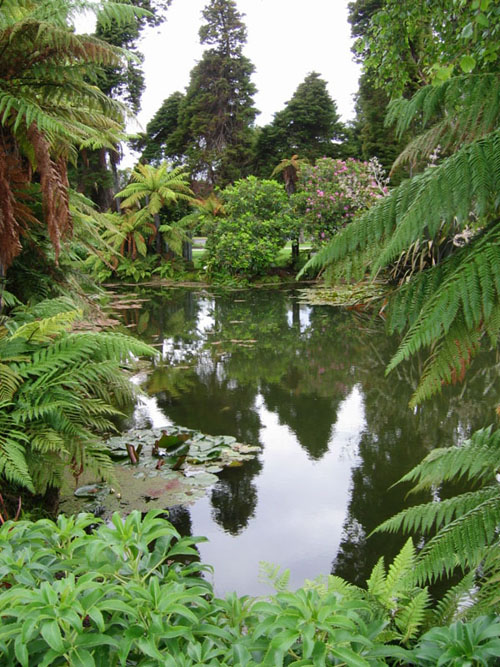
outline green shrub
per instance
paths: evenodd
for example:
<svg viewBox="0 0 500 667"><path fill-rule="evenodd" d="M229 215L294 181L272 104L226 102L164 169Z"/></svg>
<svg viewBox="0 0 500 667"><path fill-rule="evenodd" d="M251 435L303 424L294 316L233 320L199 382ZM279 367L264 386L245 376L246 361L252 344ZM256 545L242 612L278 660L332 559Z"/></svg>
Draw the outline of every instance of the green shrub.
<svg viewBox="0 0 500 667"><path fill-rule="evenodd" d="M285 244L290 235L292 220L287 196L283 188L276 181L259 179L250 176L225 189L222 194L227 216L219 221L207 242L207 268L210 273L236 276L253 277L267 272L273 265L279 251Z"/></svg>
<svg viewBox="0 0 500 667"><path fill-rule="evenodd" d="M90 515L36 521L6 522L0 529L0 665L96 667L136 665L151 667L237 666L242 667L294 665L298 666L352 665L361 667L394 664L394 660L416 665L440 664L445 665L488 664L487 659L498 655L498 619L492 618L431 630L410 650L394 643L398 636L404 642L393 617L411 616L412 602L397 603L412 572L413 550L409 542L385 574L379 565L367 592L331 575L294 592L286 591L287 577L269 566L266 575L276 583L279 593L265 598L239 597L231 593L224 599L215 598L211 584L202 577L212 569L198 562L196 544L205 538L182 538L173 526L155 509L142 518L136 510L125 519L115 514L108 525ZM382 600L390 602L391 611L387 610Z"/></svg>

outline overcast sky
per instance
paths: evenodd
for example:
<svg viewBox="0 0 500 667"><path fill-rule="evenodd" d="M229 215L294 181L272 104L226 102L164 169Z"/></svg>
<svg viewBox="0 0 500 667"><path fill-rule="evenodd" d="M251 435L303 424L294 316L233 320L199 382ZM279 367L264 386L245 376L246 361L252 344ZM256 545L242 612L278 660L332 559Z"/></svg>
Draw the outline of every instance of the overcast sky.
<svg viewBox="0 0 500 667"><path fill-rule="evenodd" d="M243 14L248 33L248 40L244 52L256 68L253 79L258 91L255 97L255 105L261 112L256 121L259 126L271 121L274 113L282 108L308 73L315 71L328 83L328 89L343 119L347 120L353 117L353 95L356 91L360 68L352 61L350 29L347 19L347 0L236 0L238 9ZM177 90L184 92L189 80L190 71L200 58L203 50L199 43L198 31L201 23L201 12L209 0L173 0L166 23L159 28L149 31L142 40L141 49L145 56L146 91L144 92L139 120L144 129L165 98Z"/></svg>

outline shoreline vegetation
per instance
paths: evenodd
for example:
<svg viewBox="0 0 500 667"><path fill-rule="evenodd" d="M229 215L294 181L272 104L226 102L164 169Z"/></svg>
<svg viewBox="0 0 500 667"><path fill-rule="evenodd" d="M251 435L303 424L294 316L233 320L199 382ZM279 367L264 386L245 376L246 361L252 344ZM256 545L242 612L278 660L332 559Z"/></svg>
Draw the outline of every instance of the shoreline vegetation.
<svg viewBox="0 0 500 667"><path fill-rule="evenodd" d="M202 575L210 570L197 559L196 541L181 537L159 511L114 515L109 526L91 514L30 521L23 513L55 509L64 474L92 470L102 479L112 479L112 462L102 442L134 401L131 359L154 357L158 351L130 335L107 329L113 320L100 314L108 299L100 285L203 285L193 278L204 274L210 284L234 289L267 287L303 276L324 281L324 287L303 292L308 302L359 308L380 298L388 332L403 336L386 370L389 375L403 362L424 355L409 407L414 410L437 395L444 385L462 382L482 345L497 348L500 330L500 160L500 11L492 0L416 3L409 0L355 0L347 4L356 57L362 66L355 121L343 124L321 74L311 71L268 125L257 127L252 64L244 54L248 33L236 0L206 0L199 35L203 53L191 71L185 90L167 97L143 133L126 135L126 119L139 110L145 83L139 47L144 30L166 21L171 0L120 2L80 0L2 0L0 15L0 614L0 665L144 666L291 665L487 665L499 662L500 494L497 476L500 433L496 424L474 432L457 447L437 447L402 479L428 494L431 502L409 507L376 529L412 534L393 563L378 562L362 590L337 577L322 577L293 592L287 590L287 573L267 563L263 570L277 591L267 598L217 597ZM133 170L120 170L121 143L128 142L141 155ZM93 34L77 33L75 21L85 11L96 16ZM446 593L433 600L428 589L438 580L451 582ZM470 490L453 496L454 481L467 480ZM204 248L193 248L192 237L206 237Z"/></svg>

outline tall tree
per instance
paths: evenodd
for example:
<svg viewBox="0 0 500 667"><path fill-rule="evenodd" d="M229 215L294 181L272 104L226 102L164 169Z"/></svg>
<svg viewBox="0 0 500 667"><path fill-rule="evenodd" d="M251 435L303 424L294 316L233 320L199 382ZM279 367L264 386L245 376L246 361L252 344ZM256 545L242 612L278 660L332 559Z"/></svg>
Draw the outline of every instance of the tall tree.
<svg viewBox="0 0 500 667"><path fill-rule="evenodd" d="M184 100L180 104L177 129L170 138L172 145L182 149L193 176L206 181L211 185L223 186L245 175L248 170L251 158L252 126L257 112L252 99L256 89L250 79L255 67L243 54L243 48L246 42L246 28L233 0L212 0L202 12L205 23L199 30L201 44L209 45L200 62L193 68Z"/></svg>
<svg viewBox="0 0 500 667"><path fill-rule="evenodd" d="M92 84L95 71L101 65L118 65L124 53L93 37L75 34L70 28L70 18L80 9L100 9L94 3L67 0L5 0L0 15L0 276L21 250L20 238L27 225L43 220L57 255L63 237L71 231L67 169L68 160L84 145L96 149L113 146L119 139L124 117L123 105L109 99ZM111 6L101 3L103 21L114 19L120 24L130 20L130 6Z"/></svg>
<svg viewBox="0 0 500 667"><path fill-rule="evenodd" d="M327 84L315 71L306 76L286 105L284 109L276 113L271 124L264 127L257 137L256 146L256 166L259 171L267 170L266 177L272 170L274 165L281 160L286 159L291 155L297 154L312 161L320 157L338 155L338 147L336 143L341 141L344 129L339 117L335 103L327 91Z"/></svg>
<svg viewBox="0 0 500 667"><path fill-rule="evenodd" d="M118 48L125 49L132 56L116 64L103 67L97 72L97 85L108 97L122 101L136 114L140 109L141 97L145 87L144 74L142 68L143 56L139 49L138 42L145 28L159 26L166 18L166 12L172 0L128 0L127 3L139 9L139 13L130 16L127 22L112 20L102 20L102 13L98 14L95 35L101 40ZM87 150L82 152L79 168L79 189L91 197L102 211L114 206L114 194L118 188L118 178L117 171L121 156L120 146L116 145L113 149L101 149L95 152Z"/></svg>
<svg viewBox="0 0 500 667"><path fill-rule="evenodd" d="M377 157L385 169L389 170L403 146L401 141L397 140L393 129L385 127L385 118L390 97L384 88L376 85L369 71L365 70L361 75L356 100L356 117L355 126L359 149L359 159L368 160L373 157ZM368 55L365 39L371 28L371 20L374 14L384 7L385 0L356 0L348 4L352 38L356 39L353 51L358 62L362 64Z"/></svg>
<svg viewBox="0 0 500 667"><path fill-rule="evenodd" d="M169 157L171 161L175 164L180 161L182 154L182 148L175 145L172 140L178 124L179 111L181 104L184 99L184 95L180 92L176 91L163 101L161 106L146 127L146 133L141 143L142 152L141 161L148 163L158 163Z"/></svg>

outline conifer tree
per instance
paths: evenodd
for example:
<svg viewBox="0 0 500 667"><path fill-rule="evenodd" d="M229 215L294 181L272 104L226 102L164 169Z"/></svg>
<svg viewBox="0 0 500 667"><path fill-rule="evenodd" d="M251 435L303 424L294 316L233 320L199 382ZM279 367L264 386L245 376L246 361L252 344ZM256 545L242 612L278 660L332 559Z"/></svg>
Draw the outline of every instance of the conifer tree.
<svg viewBox="0 0 500 667"><path fill-rule="evenodd" d="M296 154L311 161L324 156L332 157L337 155L339 150L338 143L343 137L344 129L339 117L335 103L327 91L327 84L315 71L306 76L284 108L275 114L273 122L261 129L256 142L256 170L267 176L279 161Z"/></svg>
<svg viewBox="0 0 500 667"><path fill-rule="evenodd" d="M233 0L211 0L202 13L205 21L199 32L201 43L212 47L205 51L200 62L193 68L185 97L179 109L178 128L170 137L171 145L184 152L184 156L193 175L213 185L223 186L245 175L248 171L251 159L252 125L257 112L252 99L256 89L250 79L255 67L242 53L246 40L246 28Z"/></svg>

